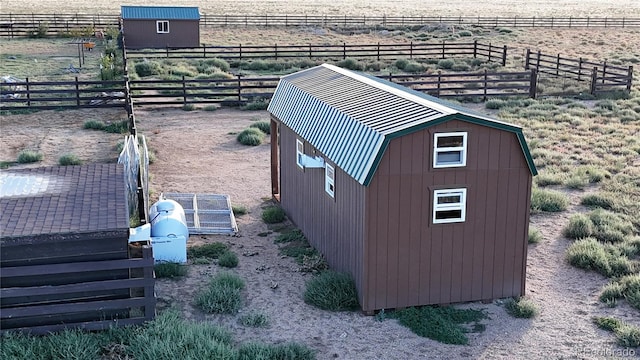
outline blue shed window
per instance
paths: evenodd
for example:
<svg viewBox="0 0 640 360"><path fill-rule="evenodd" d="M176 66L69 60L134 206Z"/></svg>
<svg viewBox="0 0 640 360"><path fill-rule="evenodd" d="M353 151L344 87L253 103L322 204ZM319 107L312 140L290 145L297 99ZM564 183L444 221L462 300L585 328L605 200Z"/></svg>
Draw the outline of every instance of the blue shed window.
<svg viewBox="0 0 640 360"><path fill-rule="evenodd" d="M167 20L158 20L157 22L156 20L157 33L169 33L169 21Z"/></svg>

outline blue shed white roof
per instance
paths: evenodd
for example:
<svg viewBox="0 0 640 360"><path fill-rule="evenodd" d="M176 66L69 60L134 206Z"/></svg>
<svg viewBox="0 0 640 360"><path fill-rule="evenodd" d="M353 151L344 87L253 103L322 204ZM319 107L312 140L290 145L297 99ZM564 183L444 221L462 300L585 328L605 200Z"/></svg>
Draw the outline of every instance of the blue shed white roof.
<svg viewBox="0 0 640 360"><path fill-rule="evenodd" d="M414 90L371 76L351 71L327 64L315 67L282 77L267 110L361 184L368 185L390 140L409 133L453 119L459 119L498 128L516 133L532 174L537 173L520 127L502 122L482 114L478 114Z"/></svg>
<svg viewBox="0 0 640 360"><path fill-rule="evenodd" d="M198 7L178 7L156 6L121 6L121 15L122 19L159 20L199 20L200 18Z"/></svg>

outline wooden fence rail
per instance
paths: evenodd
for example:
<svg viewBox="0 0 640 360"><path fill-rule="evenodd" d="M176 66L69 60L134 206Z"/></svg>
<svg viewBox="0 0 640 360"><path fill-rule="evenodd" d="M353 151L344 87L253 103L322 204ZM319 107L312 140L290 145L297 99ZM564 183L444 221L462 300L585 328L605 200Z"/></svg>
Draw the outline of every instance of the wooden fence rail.
<svg viewBox="0 0 640 360"><path fill-rule="evenodd" d="M155 317L155 298L154 287L155 281L153 271L154 262L151 247L145 245L142 249L142 258L40 265L9 267L3 267L0 276L2 283L15 283L14 279L27 276L56 275L63 277L67 274L79 272L129 270L140 273L140 277L65 284L50 286L4 287L0 291L3 304L0 319L3 325L1 331L24 331L39 334L43 334L68 328L81 328L89 330L105 329L115 325L139 324ZM92 293L104 294L106 290L124 290L129 292L129 296L93 296ZM76 322L63 322L50 321L51 318L65 318L70 315Z"/></svg>
<svg viewBox="0 0 640 360"><path fill-rule="evenodd" d="M30 109L53 109L99 107L124 107L125 100L124 95L125 80L107 81L80 81L76 76L74 81L45 81L37 82L26 78L24 82L0 83L0 96L2 100L0 110L32 108Z"/></svg>
<svg viewBox="0 0 640 360"><path fill-rule="evenodd" d="M188 79L184 77L177 80L144 80L116 81L105 81L105 87L95 86L101 83L93 81L51 82L22 82L9 84L13 87L20 86L26 89L18 91L7 89L0 85L2 95L18 93L19 97L3 99L0 110L48 109L69 108L116 107L127 108L127 104L135 100L135 106L156 105L219 104L238 105L271 99L280 77L249 77L237 76L230 79ZM502 96L536 96L536 71L491 73L486 71L479 73L449 73L385 75L379 77L440 97L480 97L484 98ZM95 96L108 85L113 93L121 93L126 95ZM34 90L37 86L46 86L50 88L41 90ZM130 100L124 101L127 95Z"/></svg>
<svg viewBox="0 0 640 360"><path fill-rule="evenodd" d="M582 81L590 81L590 93L595 95L595 93L619 90L631 91L633 78L633 66L626 67L609 64L605 61L601 63L588 60L581 58L575 59L562 57L560 54L554 55L544 54L539 51L534 52L527 48L525 59L525 69L535 68L540 73Z"/></svg>
<svg viewBox="0 0 640 360"><path fill-rule="evenodd" d="M487 27L551 27L555 28L568 27L640 27L640 18L612 17L505 17L455 16L390 16L384 15L374 16L322 15L255 15L201 14L200 26L297 26L344 27L408 27L423 26L432 24L465 25ZM109 27L115 27L119 25L120 14L52 14L0 13L0 36L10 37L19 36L27 36L37 30L42 23L48 26L46 35L54 35L79 29L90 28L101 29Z"/></svg>
<svg viewBox="0 0 640 360"><path fill-rule="evenodd" d="M167 47L163 49L127 49L127 55L129 59L138 58L208 58L220 58L232 61L238 61L260 59L274 59L305 58L310 59L327 58L331 59L364 58L383 59L416 58L443 59L453 57L467 57L480 58L492 61L501 62L504 67L506 63L507 53L507 47L481 43L477 41L469 42L447 42L443 41L438 43L416 43L412 42L399 44L341 44L329 45L319 44L297 45L244 45L240 44L236 46L203 46L195 48L183 48Z"/></svg>

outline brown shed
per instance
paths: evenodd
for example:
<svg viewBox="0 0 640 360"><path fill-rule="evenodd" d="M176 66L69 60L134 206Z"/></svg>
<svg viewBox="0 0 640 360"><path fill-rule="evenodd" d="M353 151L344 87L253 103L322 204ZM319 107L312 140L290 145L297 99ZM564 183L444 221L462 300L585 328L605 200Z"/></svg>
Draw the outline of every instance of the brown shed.
<svg viewBox="0 0 640 360"><path fill-rule="evenodd" d="M197 7L171 7L149 6L121 6L121 12L122 24L126 47L131 49L150 48L183 47L200 47L199 30L200 13Z"/></svg>
<svg viewBox="0 0 640 360"><path fill-rule="evenodd" d="M272 192L290 218L334 269L350 273L355 280L362 309L368 311L390 308L496 299L524 295L531 183L536 170L520 127L505 123L410 89L374 77L325 64L283 77L270 103L272 144Z"/></svg>

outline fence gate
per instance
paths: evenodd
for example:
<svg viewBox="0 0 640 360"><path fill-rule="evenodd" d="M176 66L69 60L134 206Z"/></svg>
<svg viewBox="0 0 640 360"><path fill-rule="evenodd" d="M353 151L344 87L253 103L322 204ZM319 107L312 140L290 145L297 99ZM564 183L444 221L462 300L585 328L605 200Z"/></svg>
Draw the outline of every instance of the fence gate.
<svg viewBox="0 0 640 360"><path fill-rule="evenodd" d="M229 195L209 194L179 193L163 193L160 198L170 199L179 203L184 208L188 229L190 234L235 234L238 230L234 215L231 206Z"/></svg>

